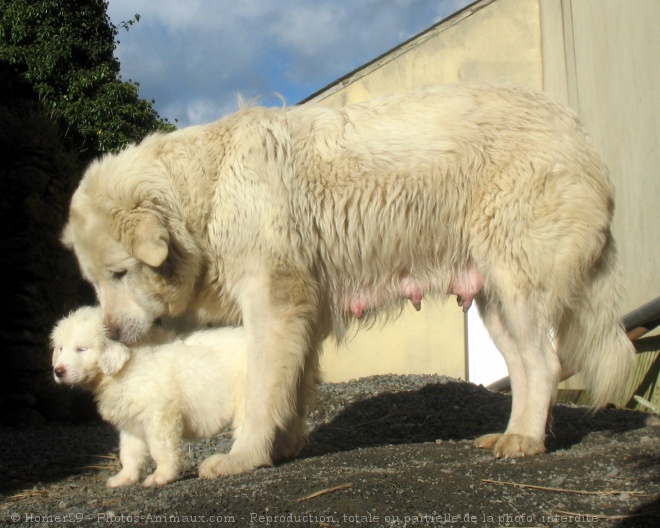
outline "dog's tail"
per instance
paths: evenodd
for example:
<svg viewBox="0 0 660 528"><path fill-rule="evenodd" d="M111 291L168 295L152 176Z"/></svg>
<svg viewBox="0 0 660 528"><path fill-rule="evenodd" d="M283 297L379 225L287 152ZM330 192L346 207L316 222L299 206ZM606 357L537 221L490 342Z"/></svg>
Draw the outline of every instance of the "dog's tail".
<svg viewBox="0 0 660 528"><path fill-rule="evenodd" d="M583 293L564 313L555 334L558 353L564 369L582 373L594 406L598 408L617 400L625 386L634 359L634 348L627 336L621 323L619 309L622 292L622 282L617 262L617 253L610 233L607 242L599 259L590 271Z"/></svg>

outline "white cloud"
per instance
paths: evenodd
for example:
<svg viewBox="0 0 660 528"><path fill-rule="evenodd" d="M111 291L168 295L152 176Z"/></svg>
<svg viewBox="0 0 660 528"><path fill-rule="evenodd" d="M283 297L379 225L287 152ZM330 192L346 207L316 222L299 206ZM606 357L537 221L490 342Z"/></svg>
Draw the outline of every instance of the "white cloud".
<svg viewBox="0 0 660 528"><path fill-rule="evenodd" d="M202 123L208 121L208 116L221 116L239 109L237 103L228 104L224 101L213 100L206 98L200 98L196 99L188 99L180 101L175 101L164 108L165 115L177 115L182 116L181 121L188 123Z"/></svg>
<svg viewBox="0 0 660 528"><path fill-rule="evenodd" d="M379 0L290 0L283 2L256 0L158 0L109 0L109 15L115 24L131 19L137 12L142 19L127 32L120 30L117 54L122 66L122 75L140 83L142 98L156 98L156 106L160 113L171 120L178 119L180 126L213 120L236 108L235 92L241 92L248 97L267 97L278 91L292 104L362 64L372 59L467 4L471 0L394 0L390 2Z"/></svg>

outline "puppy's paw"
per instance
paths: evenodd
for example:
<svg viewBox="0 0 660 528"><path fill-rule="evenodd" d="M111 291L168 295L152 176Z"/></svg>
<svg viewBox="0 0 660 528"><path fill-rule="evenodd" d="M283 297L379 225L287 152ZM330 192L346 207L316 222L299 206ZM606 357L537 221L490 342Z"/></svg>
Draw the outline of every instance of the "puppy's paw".
<svg viewBox="0 0 660 528"><path fill-rule="evenodd" d="M126 486L133 485L139 480L139 473L126 471L121 471L117 474L109 478L107 482L107 486L113 488Z"/></svg>
<svg viewBox="0 0 660 528"><path fill-rule="evenodd" d="M176 480L177 474L172 472L168 472L160 471L156 470L153 474L149 475L144 481L143 484L145 487L151 487L162 486L167 484Z"/></svg>
<svg viewBox="0 0 660 528"><path fill-rule="evenodd" d="M243 473L259 467L268 466L272 465L270 462L260 463L249 458L237 455L227 454L216 454L207 458L200 464L199 471L199 477L205 479L214 479L224 475L233 475Z"/></svg>
<svg viewBox="0 0 660 528"><path fill-rule="evenodd" d="M476 447L486 449L493 449L497 443L503 435L500 433L493 433L491 434L483 435L475 440Z"/></svg>
<svg viewBox="0 0 660 528"><path fill-rule="evenodd" d="M536 455L545 452L544 441L528 436L517 434L503 434L494 447L494 453L497 458L517 458Z"/></svg>

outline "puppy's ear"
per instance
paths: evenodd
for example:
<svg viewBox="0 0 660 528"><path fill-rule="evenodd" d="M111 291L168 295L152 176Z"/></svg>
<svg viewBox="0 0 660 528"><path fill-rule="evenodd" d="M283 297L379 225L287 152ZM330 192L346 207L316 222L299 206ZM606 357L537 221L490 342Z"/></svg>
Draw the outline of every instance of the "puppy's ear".
<svg viewBox="0 0 660 528"><path fill-rule="evenodd" d="M103 349L101 350L99 358L99 367L104 374L111 376L119 372L130 357L130 350L124 345L118 342L112 341L106 341Z"/></svg>
<svg viewBox="0 0 660 528"><path fill-rule="evenodd" d="M52 331L50 335L50 343L51 359L53 366L56 359L60 353L60 347L58 347L60 330L58 324Z"/></svg>
<svg viewBox="0 0 660 528"><path fill-rule="evenodd" d="M116 219L120 240L124 241L126 248L134 257L152 267L159 267L166 260L169 250L170 235L168 231L154 213L143 210L132 210L118 214Z"/></svg>

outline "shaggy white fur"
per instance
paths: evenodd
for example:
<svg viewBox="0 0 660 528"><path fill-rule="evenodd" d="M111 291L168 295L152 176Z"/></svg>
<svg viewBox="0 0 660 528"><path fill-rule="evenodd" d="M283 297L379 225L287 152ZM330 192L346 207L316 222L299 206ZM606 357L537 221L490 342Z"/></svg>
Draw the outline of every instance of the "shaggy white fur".
<svg viewBox="0 0 660 528"><path fill-rule="evenodd" d="M508 85L458 84L335 109L309 105L284 109L246 108L215 123L148 137L140 144L95 162L87 171L71 203L70 219L62 239L76 252L83 274L95 287L109 327L123 343L135 341L162 315L194 314L202 321L244 323L249 343L244 426L229 455L213 455L200 469L208 477L245 471L298 453L304 438L303 415L317 376L320 344L329 334L341 339L348 324L371 324L380 314L395 316L407 299L421 309L422 297L455 294L464 310L477 301L491 335L508 363L513 389L513 408L507 431L478 440L480 446L493 448L496 456L515 457L543 452L548 409L556 389L561 364L585 375L597 406L605 404L625 381L633 351L619 323L620 281L611 229L613 192L605 165L587 139L574 113L539 93ZM557 350L547 336L553 331Z"/></svg>

